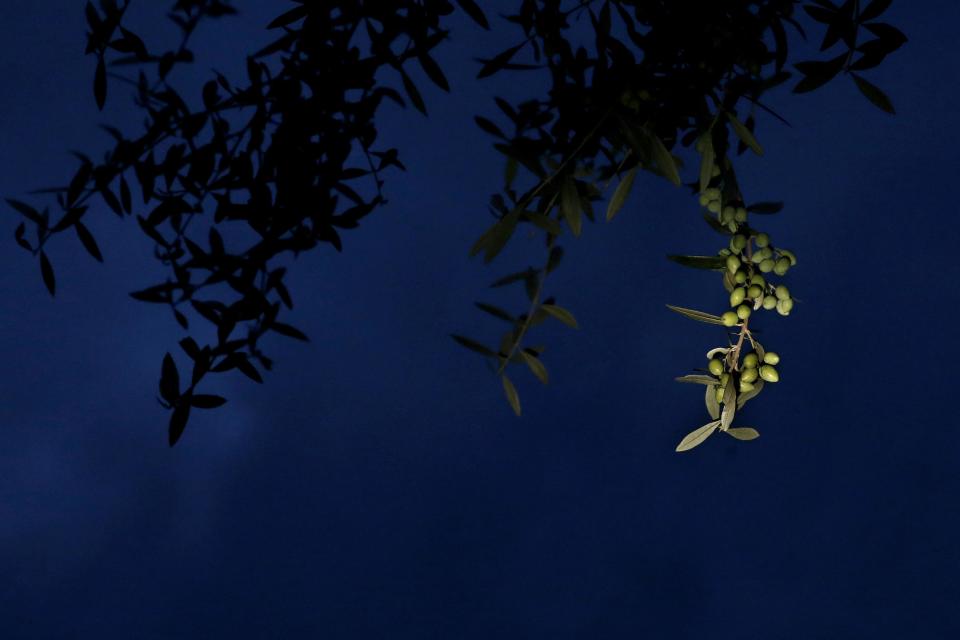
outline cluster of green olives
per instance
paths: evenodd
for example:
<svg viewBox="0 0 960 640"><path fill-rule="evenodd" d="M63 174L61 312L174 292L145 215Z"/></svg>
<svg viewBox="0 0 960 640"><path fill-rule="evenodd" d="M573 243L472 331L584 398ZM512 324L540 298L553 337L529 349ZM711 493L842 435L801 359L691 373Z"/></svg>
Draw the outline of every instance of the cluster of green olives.
<svg viewBox="0 0 960 640"><path fill-rule="evenodd" d="M743 359L742 366L739 372L726 371L725 361L715 357L710 359L708 363L708 371L721 381L716 390L716 398L718 403L722 403L725 390L733 377L737 376L738 392L743 393L753 390L758 379L771 383L779 382L779 373L775 367L780 361L779 355L775 352L769 351L764 353L761 359L756 351L747 354Z"/></svg>
<svg viewBox="0 0 960 640"><path fill-rule="evenodd" d="M722 193L720 189L715 187L704 189L699 198L700 205L708 209L711 213L716 214L720 223L728 228L731 232L735 232L740 224L746 223L748 211L744 206L731 203L723 204L722 199ZM714 166L714 178L719 174L719 170Z"/></svg>
<svg viewBox="0 0 960 640"><path fill-rule="evenodd" d="M734 309L723 314L721 320L725 326L731 327L748 318L752 312L761 308L768 310L776 310L781 316L788 316L793 308L794 302L789 290L785 285L776 285L767 282L763 274L772 272L778 276L784 275L796 262L795 254L785 249L776 249L771 246L768 235L762 232L749 237L738 233L731 238L729 249L721 250L720 254L726 257L726 267L731 281L730 306ZM757 249L748 258L745 251L751 239L756 243Z"/></svg>

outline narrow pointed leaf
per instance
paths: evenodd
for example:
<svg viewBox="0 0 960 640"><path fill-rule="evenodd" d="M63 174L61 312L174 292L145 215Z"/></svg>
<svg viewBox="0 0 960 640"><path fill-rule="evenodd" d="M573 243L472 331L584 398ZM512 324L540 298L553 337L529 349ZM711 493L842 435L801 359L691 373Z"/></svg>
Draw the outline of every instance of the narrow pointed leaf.
<svg viewBox="0 0 960 640"><path fill-rule="evenodd" d="M470 18L484 29L489 30L490 26L488 21L482 9L472 0L456 0L456 2L461 8Z"/></svg>
<svg viewBox="0 0 960 640"><path fill-rule="evenodd" d="M40 263L42 279L51 296L55 296L55 277L53 268L45 252L41 251L40 254Z"/></svg>
<svg viewBox="0 0 960 640"><path fill-rule="evenodd" d="M551 304L542 304L540 308L570 327L576 329L578 328L578 324L573 314L569 311L559 306Z"/></svg>
<svg viewBox="0 0 960 640"><path fill-rule="evenodd" d="M521 416L521 405L517 391L511 380L504 374L501 377L505 394L512 409L517 416Z"/></svg>
<svg viewBox="0 0 960 640"><path fill-rule="evenodd" d="M655 135L651 133L652 149L655 160L662 173L676 186L680 186L682 183L676 163L675 159L659 138Z"/></svg>
<svg viewBox="0 0 960 640"><path fill-rule="evenodd" d="M581 205L575 184L572 180L566 180L561 187L560 194L560 206L561 212L567 224L571 230L574 236L579 236L582 228Z"/></svg>
<svg viewBox="0 0 960 640"><path fill-rule="evenodd" d="M74 225L78 238L89 254L99 262L103 262L103 257L93 236L83 223L77 220Z"/></svg>
<svg viewBox="0 0 960 640"><path fill-rule="evenodd" d="M691 432L680 442L676 448L677 452L687 451L699 445L709 437L716 429L720 421L713 421Z"/></svg>
<svg viewBox="0 0 960 640"><path fill-rule="evenodd" d="M171 447L175 445L182 435L188 420L190 411L190 404L184 402L175 408L170 418L168 430L168 442Z"/></svg>
<svg viewBox="0 0 960 640"><path fill-rule="evenodd" d="M521 355L524 361L530 369L533 374L539 379L542 384L548 384L549 377L546 369L542 362L535 356L525 351L520 351Z"/></svg>
<svg viewBox="0 0 960 640"><path fill-rule="evenodd" d="M699 181L699 186L701 192L708 188L712 175L715 164L715 151L713 145L711 135L706 135L706 147L703 152L701 158Z"/></svg>
<svg viewBox="0 0 960 640"><path fill-rule="evenodd" d="M747 127L743 124L730 112L726 112L727 117L739 139L758 155L763 156L763 150L761 146Z"/></svg>
<svg viewBox="0 0 960 640"><path fill-rule="evenodd" d="M858 75L851 72L851 74L857 87L860 91L869 101L882 110L890 114L895 114L895 109L889 97L880 89L875 85Z"/></svg>
<svg viewBox="0 0 960 640"><path fill-rule="evenodd" d="M459 335L451 334L452 339L462 346L470 350L485 356L492 357L496 357L496 352L473 339Z"/></svg>
<svg viewBox="0 0 960 640"><path fill-rule="evenodd" d="M625 203L633 186L639 167L637 166L632 169L620 180L608 205L606 216L606 220L609 221L618 213Z"/></svg>
<svg viewBox="0 0 960 640"><path fill-rule="evenodd" d="M676 376L675 381L685 383L712 385L718 385L718 379L714 377L706 375L691 374L683 376L677 377Z"/></svg>
<svg viewBox="0 0 960 640"><path fill-rule="evenodd" d="M197 408L208 409L216 408L226 403L226 399L218 395L208 394L198 394L190 397L190 405Z"/></svg>
<svg viewBox="0 0 960 640"><path fill-rule="evenodd" d="M671 305L665 305L671 310L691 319L711 324L722 325L724 324L719 316L691 309L679 307Z"/></svg>
<svg viewBox="0 0 960 640"><path fill-rule="evenodd" d="M667 258L672 261L686 267L709 270L720 270L726 268L726 257L720 256L696 256L668 255Z"/></svg>
<svg viewBox="0 0 960 640"><path fill-rule="evenodd" d="M710 417L716 420L720 418L720 406L716 398L716 385L707 385L705 391L705 403Z"/></svg>

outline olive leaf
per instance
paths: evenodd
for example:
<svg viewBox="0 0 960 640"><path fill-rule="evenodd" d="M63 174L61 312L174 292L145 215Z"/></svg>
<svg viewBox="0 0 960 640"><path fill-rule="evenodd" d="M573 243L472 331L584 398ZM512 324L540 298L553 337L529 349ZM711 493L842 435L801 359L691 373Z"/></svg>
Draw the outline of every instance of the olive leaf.
<svg viewBox="0 0 960 640"><path fill-rule="evenodd" d="M750 148L759 156L763 156L763 149L748 128L743 124L730 112L726 112L727 117L733 127L734 131L740 140Z"/></svg>
<svg viewBox="0 0 960 640"><path fill-rule="evenodd" d="M716 397L716 385L707 385L705 391L705 401L706 407L711 418L715 420L720 417L720 407Z"/></svg>
<svg viewBox="0 0 960 640"><path fill-rule="evenodd" d="M733 427L727 429L726 433L739 440L747 441L756 439L760 436L759 432L752 428L748 427Z"/></svg>
<svg viewBox="0 0 960 640"><path fill-rule="evenodd" d="M716 429L720 425L720 420L715 420L687 434L676 448L677 452L687 451L697 446L707 439Z"/></svg>
<svg viewBox="0 0 960 640"><path fill-rule="evenodd" d="M691 309L679 307L672 305L665 305L671 310L692 319L710 324L723 325L723 323L720 317L715 315Z"/></svg>
<svg viewBox="0 0 960 640"><path fill-rule="evenodd" d="M764 385L764 380L758 380L752 384L754 384L754 388L739 395L737 399L737 409L741 409L746 403L746 402L755 397L760 393Z"/></svg>
<svg viewBox="0 0 960 640"><path fill-rule="evenodd" d="M718 380L712 376L691 374L678 377L675 378L675 381L686 383L713 385L717 384Z"/></svg>
<svg viewBox="0 0 960 640"><path fill-rule="evenodd" d="M539 359L534 355L525 351L521 351L520 354L532 373L544 384L548 384L549 379L547 369Z"/></svg>
<svg viewBox="0 0 960 640"><path fill-rule="evenodd" d="M504 391L513 410L517 416L521 416L521 407L519 397L516 389L511 380L505 375L505 374L501 376Z"/></svg>
<svg viewBox="0 0 960 640"><path fill-rule="evenodd" d="M725 269L726 261L726 257L720 256L698 256L676 255L668 255L667 258L671 261L686 267L709 270L716 270Z"/></svg>
<svg viewBox="0 0 960 640"><path fill-rule="evenodd" d="M715 152L712 141L712 137L708 135L703 136L704 146L704 151L702 152L700 169L699 182L700 191L703 192L708 186L710 182L715 164Z"/></svg>
<svg viewBox="0 0 960 640"><path fill-rule="evenodd" d="M565 324L570 327L576 329L578 328L578 324L573 314L564 308L553 304L542 304L540 308Z"/></svg>
<svg viewBox="0 0 960 640"><path fill-rule="evenodd" d="M736 409L736 390L732 380L727 385L724 392L723 401L724 406L721 415L721 423L720 428L724 431L728 429L734 417Z"/></svg>
<svg viewBox="0 0 960 640"><path fill-rule="evenodd" d="M606 216L606 221L610 222L623 206L632 188L637 173L639 169L639 164L629 171L620 181L612 196L607 209Z"/></svg>

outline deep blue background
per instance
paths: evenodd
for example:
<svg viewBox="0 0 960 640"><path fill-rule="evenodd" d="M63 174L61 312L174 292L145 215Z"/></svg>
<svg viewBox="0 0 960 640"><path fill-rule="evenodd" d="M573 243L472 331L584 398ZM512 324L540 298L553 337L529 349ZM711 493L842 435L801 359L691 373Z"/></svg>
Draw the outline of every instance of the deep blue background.
<svg viewBox="0 0 960 640"><path fill-rule="evenodd" d="M488 269L465 254L488 222L483 204L502 176L501 158L471 120L475 113L495 114L491 95L531 96L540 86L509 74L477 84L473 57L498 51L518 38L511 27L488 34L459 18L440 54L455 90L449 97L422 83L432 115L392 110L382 120L383 142L399 145L410 173L388 177L390 205L346 237L343 255L324 247L298 261L290 284L297 306L289 320L313 336L308 346L278 337L269 344L278 365L263 387L223 375L209 388L231 398L226 408L194 416L181 444L170 451L154 390L162 356L182 334L167 313L127 297L163 274L137 226L100 210L89 218L108 262L95 264L70 237L50 249L59 278L56 300L44 291L36 262L12 243L16 215L7 214L0 260L0 638L330 637L427 638L947 638L959 633L960 441L956 416L958 337L957 115L960 111L956 2L897 2L886 18L906 31L912 42L869 76L892 96L899 113L894 119L871 106L843 78L812 95L770 98L794 128L761 117L758 136L768 153L742 162L743 187L750 200L785 199L785 213L763 220L776 243L794 249L801 261L787 278L800 303L791 317L763 316L764 343L782 354L781 381L748 406L739 422L759 428L762 439L744 444L718 435L687 455L672 452L682 435L706 421L700 388L671 381L697 365L723 333L670 314L664 303L721 309L726 296L715 278L666 263L665 252L708 253L719 248L692 199L652 176L638 182L629 204L612 225L589 225L550 284L550 292L577 314L582 328L544 327L551 386L517 374L525 415L515 419L483 362L450 342L450 331L491 338L495 327L472 308L473 299L505 302L483 288L491 278L523 266L530 240L520 240ZM106 149L109 140L94 125L109 119L135 131L140 118L117 86L103 115L93 107L81 2L0 3L0 151L0 195L11 197L69 178L75 162L66 151ZM238 77L243 53L269 36L261 29L285 4L246 1L243 16L206 27L193 83L213 66ZM166 2L150 2L131 22L157 47L173 32L157 18ZM512 2L489 3L491 17Z"/></svg>

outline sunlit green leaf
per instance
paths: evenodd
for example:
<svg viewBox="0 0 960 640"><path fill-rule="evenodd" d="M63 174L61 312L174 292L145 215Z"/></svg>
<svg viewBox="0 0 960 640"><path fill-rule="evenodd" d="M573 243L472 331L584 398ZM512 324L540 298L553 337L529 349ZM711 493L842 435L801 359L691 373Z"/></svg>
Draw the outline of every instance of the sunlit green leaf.
<svg viewBox="0 0 960 640"><path fill-rule="evenodd" d="M715 420L720 417L720 406L716 398L716 385L707 385L705 389L705 401L706 407L711 418Z"/></svg>
<svg viewBox="0 0 960 640"><path fill-rule="evenodd" d="M730 112L725 112L738 138L758 155L763 155L763 149L748 128L743 124Z"/></svg>
<svg viewBox="0 0 960 640"><path fill-rule="evenodd" d="M520 353L524 361L530 369L533 374L544 384L548 384L549 377L546 369L542 362L534 355L529 353L526 351L521 351Z"/></svg>
<svg viewBox="0 0 960 640"><path fill-rule="evenodd" d="M581 209L581 202L574 182L570 179L563 181L560 191L560 206L561 212L567 224L575 236L580 236L582 226Z"/></svg>
<svg viewBox="0 0 960 640"><path fill-rule="evenodd" d="M514 412L517 416L521 416L521 405L517 391L511 380L504 374L501 377L505 394Z"/></svg>

